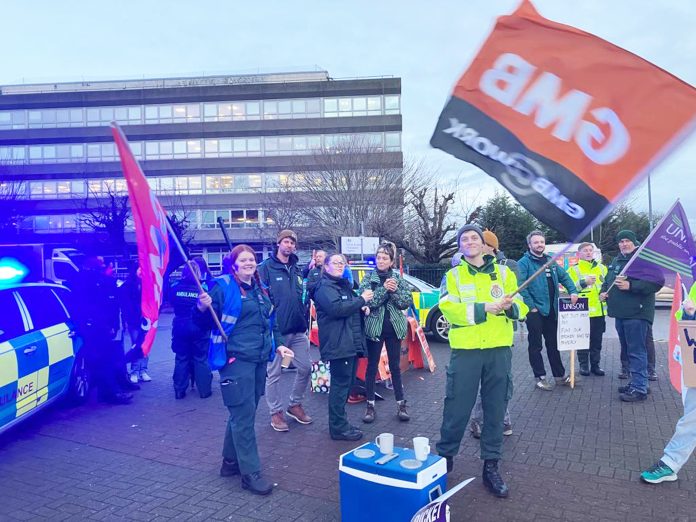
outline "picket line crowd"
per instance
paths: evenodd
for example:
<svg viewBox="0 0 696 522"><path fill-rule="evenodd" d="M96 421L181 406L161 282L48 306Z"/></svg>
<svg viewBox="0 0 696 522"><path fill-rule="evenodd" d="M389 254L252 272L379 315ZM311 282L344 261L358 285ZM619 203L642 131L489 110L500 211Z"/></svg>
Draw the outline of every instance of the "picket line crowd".
<svg viewBox="0 0 696 522"><path fill-rule="evenodd" d="M277 250L259 266L252 247L238 244L224 259L222 277L212 278L202 260L191 260L184 268L181 280L173 286L170 298L173 305L172 348L176 356L173 378L175 398L180 400L194 384L201 398L211 397L212 374L207 360L212 338L225 343L226 361L219 370L222 399L230 414L224 437L220 474L225 477L240 475L242 487L262 496L271 493L274 485L262 475L254 427L259 400L265 395L273 430L284 433L290 429L288 418L304 426L314 421L302 406L311 375L308 302L315 302L321 358L330 365L331 381L328 404L329 434L333 440L359 441L364 433L348 421L346 405L355 377L358 357L367 357L365 423L373 423L377 415L374 385L382 347L386 346L399 421L410 420L400 374L400 346L407 333L405 312L412 303L410 291L394 266L397 251L392 243L381 243L376 253L376 267L357 283L343 254L318 251L304 272L298 266L296 233L285 229L277 237ZM511 366L513 337L520 321L527 325L529 362L539 390L548 391L571 382L557 347L559 286L563 286L572 301L587 297L590 317L590 349L578 352L580 375L604 376L601 353L606 314L614 318L621 346L621 378L629 381L618 389L621 401L645 401L649 393L648 381L656 379L653 356L649 357L656 293L662 285L621 274L639 245L634 233L625 229L616 236L620 252L607 268L596 259L592 242L579 245L577 264L565 270L547 255L544 234L534 230L527 236L528 250L518 262L506 259L493 232L466 224L456 234L459 250L441 283L439 307L449 324L450 350L442 424L436 449L451 470L467 427L480 440L483 484L496 496L505 498L510 492L499 471L504 436L513 433L508 407L513 391ZM137 266L119 291L102 263L89 261L73 287L77 309L76 318L89 353L94 354L95 381L101 401L127 404L138 381L148 381L146 357L132 356L130 374L126 373L122 342L114 343L119 301L133 341L143 334L135 326L139 281ZM644 481L653 483L674 480L696 446L696 389L685 392L685 413L659 462L641 475ZM291 358L296 371L289 398L284 398L280 384L282 369ZM696 320L696 284L678 314L684 320ZM542 353L545 345L553 379L547 376ZM97 345L111 348L88 350Z"/></svg>

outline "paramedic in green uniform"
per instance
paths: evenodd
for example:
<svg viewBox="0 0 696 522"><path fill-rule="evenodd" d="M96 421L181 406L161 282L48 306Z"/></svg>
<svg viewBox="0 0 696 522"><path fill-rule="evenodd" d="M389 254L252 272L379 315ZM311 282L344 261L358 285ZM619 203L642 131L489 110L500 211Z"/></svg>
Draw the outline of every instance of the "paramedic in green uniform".
<svg viewBox="0 0 696 522"><path fill-rule="evenodd" d="M507 497L508 489L498 470L498 462L502 454L504 413L512 393L511 366L514 320L523 319L529 310L519 295L513 296L517 288L517 280L512 270L497 264L493 255L483 255L484 240L481 229L474 225L466 225L458 231L458 248L463 254L461 263L447 272L441 285L439 307L450 324L449 339L451 354L448 368L441 437L436 447L439 454L447 459L448 472L453 469L453 458L457 453L480 387L484 416L481 442L481 457L484 461L483 484L497 497Z"/></svg>

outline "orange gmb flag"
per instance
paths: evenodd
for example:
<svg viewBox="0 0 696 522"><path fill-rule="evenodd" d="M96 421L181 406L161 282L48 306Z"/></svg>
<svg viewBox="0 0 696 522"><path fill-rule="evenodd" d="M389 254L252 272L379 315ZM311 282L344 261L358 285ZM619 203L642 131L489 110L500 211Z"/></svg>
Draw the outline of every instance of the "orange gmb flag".
<svg viewBox="0 0 696 522"><path fill-rule="evenodd" d="M457 82L452 96L441 114L430 144L479 167L504 185L516 199L539 219L571 239L581 236L595 220L603 216L614 202L659 163L677 144L691 133L696 122L696 89L640 57L588 33L541 17L529 1L525 0L513 14L499 18L494 29L464 75Z"/></svg>

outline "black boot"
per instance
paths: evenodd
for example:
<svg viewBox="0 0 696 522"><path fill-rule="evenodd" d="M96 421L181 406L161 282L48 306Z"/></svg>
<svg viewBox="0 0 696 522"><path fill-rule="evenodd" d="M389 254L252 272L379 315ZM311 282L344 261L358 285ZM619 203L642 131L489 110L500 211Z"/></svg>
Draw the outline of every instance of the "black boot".
<svg viewBox="0 0 696 522"><path fill-rule="evenodd" d="M488 488L491 493L500 498L504 498L508 496L509 490L508 486L506 485L501 476L498 469L498 460L485 460L483 470L482 477L484 485Z"/></svg>
<svg viewBox="0 0 696 522"><path fill-rule="evenodd" d="M451 456L442 456L446 461L446 468L448 473L451 473L453 470L453 457Z"/></svg>
<svg viewBox="0 0 696 522"><path fill-rule="evenodd" d="M606 373L598 364L591 367L591 371L594 375L599 376L604 376Z"/></svg>
<svg viewBox="0 0 696 522"><path fill-rule="evenodd" d="M242 476L242 488L246 489L255 494L262 495L267 495L271 493L274 485L262 477L260 472L255 472L250 474Z"/></svg>
<svg viewBox="0 0 696 522"><path fill-rule="evenodd" d="M399 400L401 401L397 401L397 416L400 421L409 421L410 417L407 411L406 404L406 400Z"/></svg>
<svg viewBox="0 0 696 522"><path fill-rule="evenodd" d="M583 361L585 362L580 362L580 369L579 371L580 375L584 376L588 376L590 375L590 371L588 361Z"/></svg>
<svg viewBox="0 0 696 522"><path fill-rule="evenodd" d="M366 411L362 419L363 423L370 423L374 422L376 415L374 404L374 401L367 401Z"/></svg>
<svg viewBox="0 0 696 522"><path fill-rule="evenodd" d="M220 470L220 476L227 477L241 474L238 462L234 461L228 461L224 458Z"/></svg>

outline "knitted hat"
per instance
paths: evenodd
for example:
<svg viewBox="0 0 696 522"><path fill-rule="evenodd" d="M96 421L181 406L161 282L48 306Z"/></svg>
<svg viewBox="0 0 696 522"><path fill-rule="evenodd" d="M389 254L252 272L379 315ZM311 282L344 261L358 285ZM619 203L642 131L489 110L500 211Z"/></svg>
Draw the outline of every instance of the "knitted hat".
<svg viewBox="0 0 696 522"><path fill-rule="evenodd" d="M457 247L460 243L460 240L463 233L470 231L476 232L481 238L482 242L486 243L484 239L483 233L479 227L473 224L466 224L459 229L457 233Z"/></svg>
<svg viewBox="0 0 696 522"><path fill-rule="evenodd" d="M638 245L639 243L636 236L634 232L630 230L622 230L617 234L616 239L617 243L624 239L630 240L634 245Z"/></svg>
<svg viewBox="0 0 696 522"><path fill-rule="evenodd" d="M276 244L280 243L284 238L288 238L292 239L296 244L297 242L297 237L296 233L292 230L288 229L284 229L278 234Z"/></svg>
<svg viewBox="0 0 696 522"><path fill-rule="evenodd" d="M495 249L496 251L499 250L499 242L497 236L493 232L488 230L484 230L482 236L485 244Z"/></svg>

